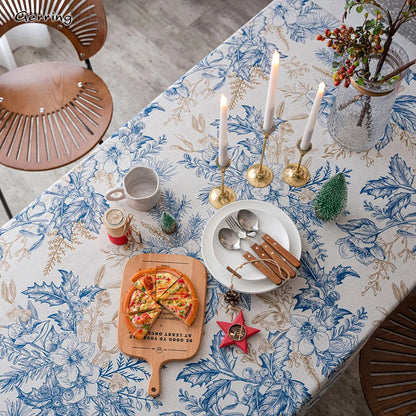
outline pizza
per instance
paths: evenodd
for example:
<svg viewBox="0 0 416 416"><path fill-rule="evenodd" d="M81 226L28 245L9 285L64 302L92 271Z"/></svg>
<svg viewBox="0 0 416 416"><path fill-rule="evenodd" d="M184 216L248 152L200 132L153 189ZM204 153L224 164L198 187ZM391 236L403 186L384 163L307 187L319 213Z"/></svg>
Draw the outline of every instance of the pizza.
<svg viewBox="0 0 416 416"><path fill-rule="evenodd" d="M161 311L161 306L157 309L137 313L132 315L126 315L126 320L128 324L129 329L136 338L139 339L143 339L159 315Z"/></svg>
<svg viewBox="0 0 416 416"><path fill-rule="evenodd" d="M138 339L143 339L151 327L157 319L163 307L178 319L190 326L195 319L198 308L198 299L194 288L189 278L182 273L168 266L158 266L158 267L141 270L131 277L132 285L124 297L122 306L126 324L130 332Z"/></svg>
<svg viewBox="0 0 416 416"><path fill-rule="evenodd" d="M130 314L159 308L159 305L154 301L152 297L148 295L144 292L138 289L134 286L131 286L128 293L124 299L125 305L123 305L124 311L125 313Z"/></svg>
<svg viewBox="0 0 416 416"><path fill-rule="evenodd" d="M137 272L131 279L131 280L138 289L153 297L155 292L155 286L156 268L152 268L150 269L146 269L142 271Z"/></svg>
<svg viewBox="0 0 416 416"><path fill-rule="evenodd" d="M169 288L165 292L159 299L159 303L184 322L189 325L191 324L195 317L198 305L198 300L193 286L188 277L181 275L183 276L179 279Z"/></svg>
<svg viewBox="0 0 416 416"><path fill-rule="evenodd" d="M157 269L155 278L156 282L156 288L155 299L158 300L171 286L175 284L176 281L182 277L181 273L171 268L161 267Z"/></svg>

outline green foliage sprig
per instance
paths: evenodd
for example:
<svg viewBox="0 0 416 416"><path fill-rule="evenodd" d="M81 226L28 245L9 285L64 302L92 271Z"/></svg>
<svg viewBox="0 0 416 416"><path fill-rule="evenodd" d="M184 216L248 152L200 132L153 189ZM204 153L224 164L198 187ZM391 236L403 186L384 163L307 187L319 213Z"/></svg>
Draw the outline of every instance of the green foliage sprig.
<svg viewBox="0 0 416 416"><path fill-rule="evenodd" d="M353 8L359 13L364 12L364 4L374 7L374 16L365 11L363 24L356 27L349 27L344 24L332 30L326 29L324 34L319 34L316 40L327 41L327 46L333 49L335 59L333 63L334 75L334 85L337 86L344 82L344 86L348 87L354 74L356 75L358 84L362 85L365 81L369 81L378 83L389 82L399 78L401 73L412 65L416 63L416 58L387 75L381 77L380 73L389 51L394 36L402 24L416 17L416 0L405 0L397 16L393 18L389 10L384 8L376 0L346 0L343 18L343 23ZM375 58L379 59L374 74L370 70L370 61Z"/></svg>

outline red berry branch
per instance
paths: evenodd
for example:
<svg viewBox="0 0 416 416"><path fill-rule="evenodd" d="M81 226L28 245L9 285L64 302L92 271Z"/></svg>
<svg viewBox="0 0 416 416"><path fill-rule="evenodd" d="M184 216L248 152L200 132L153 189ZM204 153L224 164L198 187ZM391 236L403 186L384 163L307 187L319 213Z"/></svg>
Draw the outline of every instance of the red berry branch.
<svg viewBox="0 0 416 416"><path fill-rule="evenodd" d="M343 82L345 87L349 86L354 75L361 86L366 81L382 83L399 78L401 72L416 63L416 58L387 75L381 77L380 73L390 48L394 36L401 25L416 16L416 0L405 0L397 16L394 20L389 11L374 0L346 0L343 23L350 11L354 8L358 13L362 13L366 4L374 7L374 16L370 16L368 12L365 13L363 24L354 28L348 27L344 24L334 30L326 29L324 33L317 36L317 40L326 41L327 47L334 49L334 85L338 86ZM376 57L378 61L373 75L370 70L370 61Z"/></svg>

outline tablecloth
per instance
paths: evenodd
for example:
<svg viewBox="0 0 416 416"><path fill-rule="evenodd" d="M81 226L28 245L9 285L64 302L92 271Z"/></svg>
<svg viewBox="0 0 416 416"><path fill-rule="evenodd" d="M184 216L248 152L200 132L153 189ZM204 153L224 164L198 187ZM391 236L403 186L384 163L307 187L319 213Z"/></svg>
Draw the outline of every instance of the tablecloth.
<svg viewBox="0 0 416 416"><path fill-rule="evenodd" d="M335 145L326 131L326 120L337 89L331 83L331 55L314 37L325 29L339 23L310 0L276 0L165 91L97 149L0 229L1 316L0 343L0 407L2 415L125 415L142 414L172 416L189 415L295 415L315 401L380 322L414 286L415 226L416 72L409 70L380 144L366 153L352 153ZM117 317L122 269L127 260L140 252L185 254L201 260L201 239L205 224L216 211L208 202L208 192L220 182L220 173L216 166L220 92L229 97L229 154L232 166L226 171L225 182L235 190L238 200L251 199L265 201L285 211L295 223L302 240L302 265L296 278L273 291L258 295L241 294L241 303L247 325L259 328L261 332L250 338L247 355L235 347L219 348L223 333L216 322L232 320L224 302L225 289L209 274L204 331L199 353L187 362L168 362L162 370L162 394L155 399L146 394L149 366L143 361L121 354L117 345ZM144 246L125 249L110 243L102 223L102 215L111 205L105 198L106 190L119 184L129 168L141 165L153 167L161 179L162 199L149 213L134 211L123 201L116 204L134 215L133 226L141 231ZM281 54L275 122L277 127L268 142L264 162L272 168L275 180L266 188L254 188L245 180L245 170L260 159L263 138L261 127L272 53L277 48ZM324 79L327 85L312 142L314 147L304 158L312 177L304 188L292 188L280 179L285 165L298 159L296 141L301 137L318 83ZM315 217L311 202L323 183L338 172L344 172L348 185L348 203L344 212L335 222L323 223ZM178 224L177 232L168 236L160 230L161 212L171 212Z"/></svg>

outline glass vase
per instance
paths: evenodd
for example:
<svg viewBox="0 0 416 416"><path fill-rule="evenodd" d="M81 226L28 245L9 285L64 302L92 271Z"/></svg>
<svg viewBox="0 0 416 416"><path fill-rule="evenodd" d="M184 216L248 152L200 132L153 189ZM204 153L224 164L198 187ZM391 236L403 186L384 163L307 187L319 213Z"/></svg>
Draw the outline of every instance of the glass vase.
<svg viewBox="0 0 416 416"><path fill-rule="evenodd" d="M401 82L407 71L403 71L398 79L388 83L378 84L365 81L363 85L359 85L353 78L351 85L347 88L339 86L336 98L328 118L328 130L334 141L344 148L358 152L369 150L383 138L398 91ZM407 53L399 45L392 43L380 74L386 75L408 62ZM371 68L376 67L377 59L373 58Z"/></svg>

